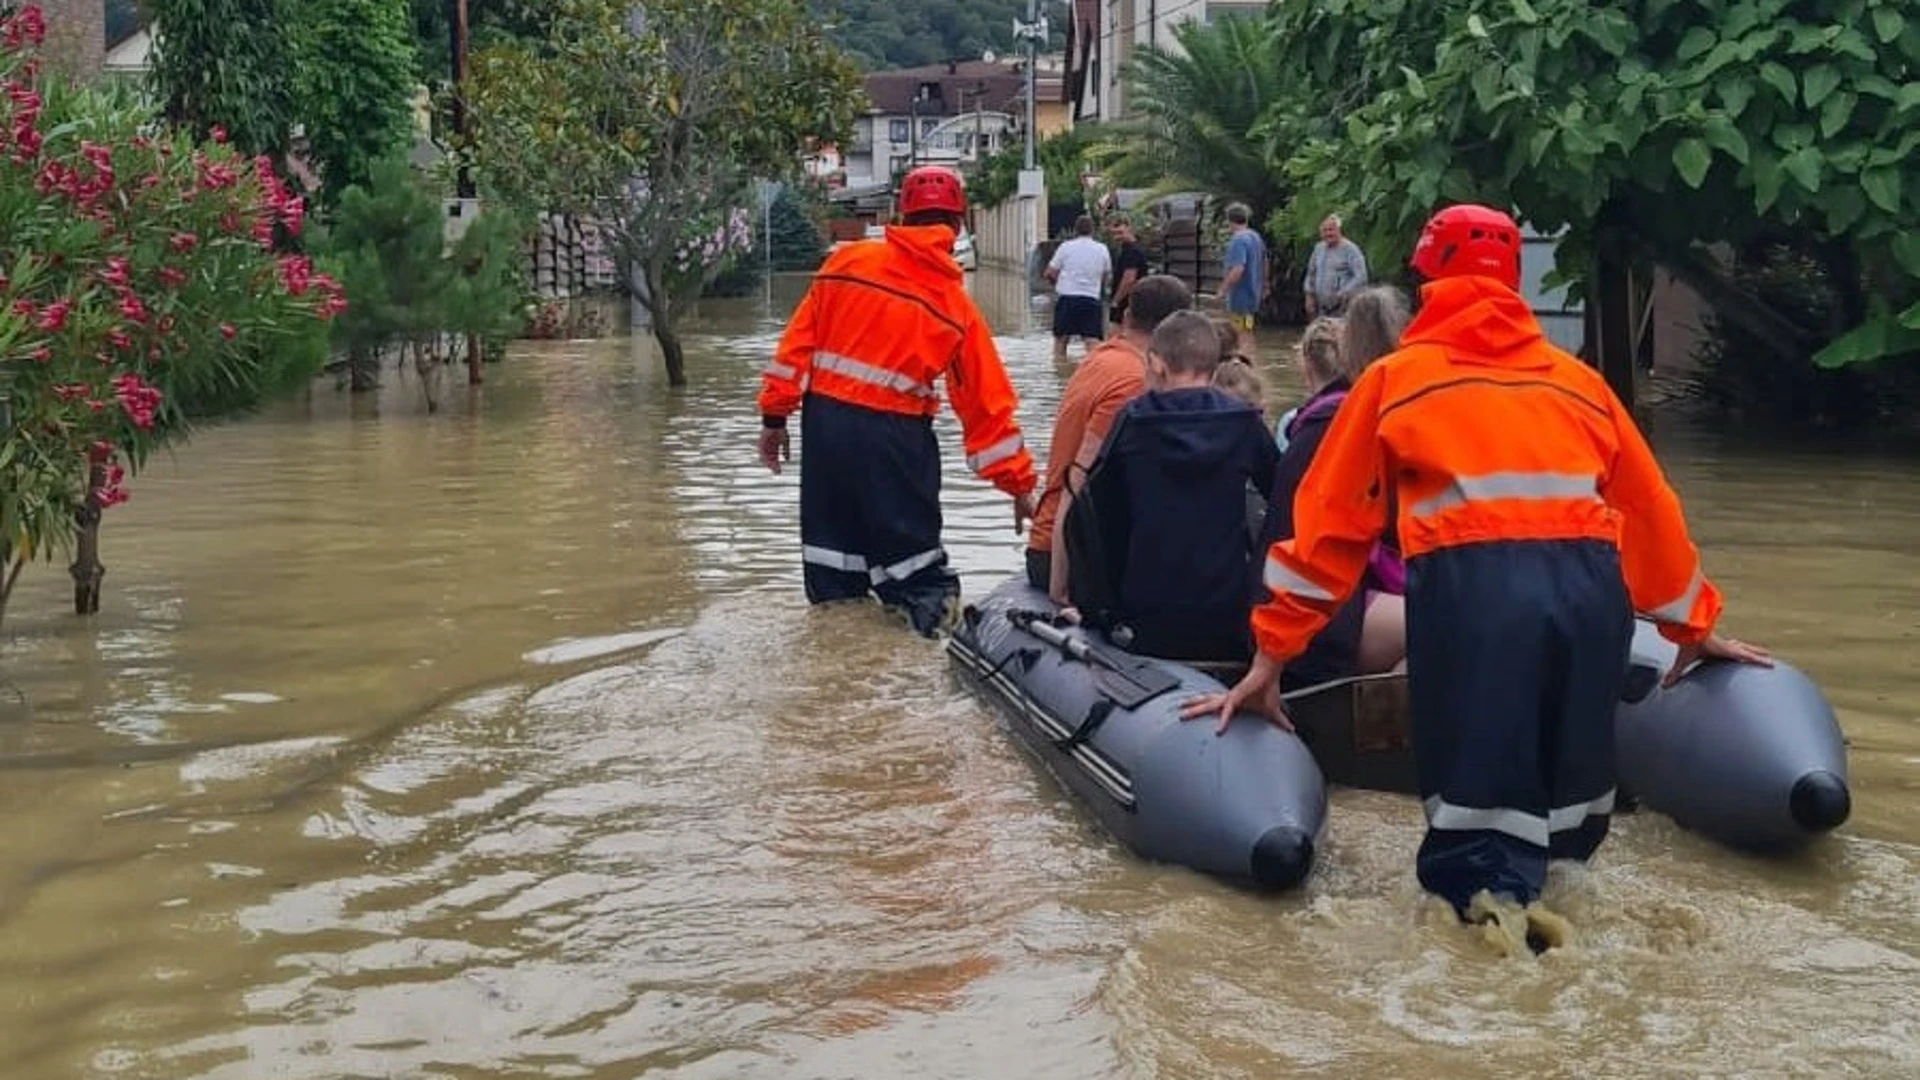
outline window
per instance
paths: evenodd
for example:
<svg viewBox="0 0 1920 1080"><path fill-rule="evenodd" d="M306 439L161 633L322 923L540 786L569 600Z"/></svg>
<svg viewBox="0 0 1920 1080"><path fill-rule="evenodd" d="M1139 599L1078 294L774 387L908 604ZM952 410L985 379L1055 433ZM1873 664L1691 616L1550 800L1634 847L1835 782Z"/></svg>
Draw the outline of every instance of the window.
<svg viewBox="0 0 1920 1080"><path fill-rule="evenodd" d="M889 140L893 143L900 144L909 142L911 136L910 123L908 119L896 118L889 121Z"/></svg>

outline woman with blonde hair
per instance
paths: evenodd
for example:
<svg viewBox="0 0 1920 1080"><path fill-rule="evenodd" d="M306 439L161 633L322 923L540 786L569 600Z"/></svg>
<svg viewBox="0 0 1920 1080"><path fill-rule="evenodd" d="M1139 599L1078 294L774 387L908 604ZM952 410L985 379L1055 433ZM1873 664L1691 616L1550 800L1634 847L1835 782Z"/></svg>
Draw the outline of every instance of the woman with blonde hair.
<svg viewBox="0 0 1920 1080"><path fill-rule="evenodd" d="M1373 288L1352 297L1341 319L1319 318L1309 325L1300 344L1300 370L1309 395L1304 403L1281 421L1283 452L1270 505L1268 534L1277 541L1293 537L1293 499L1334 416L1360 370L1394 348L1406 317L1406 303L1390 288ZM1394 548L1385 540L1377 547L1361 586L1301 655L1283 671L1283 687L1291 689L1358 674L1395 670L1405 659L1404 569Z"/></svg>
<svg viewBox="0 0 1920 1080"><path fill-rule="evenodd" d="M1409 304L1404 294L1392 286L1376 286L1363 290L1350 298L1345 309L1340 345L1342 372L1349 381L1356 380L1368 365L1396 349L1401 334L1410 318Z"/></svg>

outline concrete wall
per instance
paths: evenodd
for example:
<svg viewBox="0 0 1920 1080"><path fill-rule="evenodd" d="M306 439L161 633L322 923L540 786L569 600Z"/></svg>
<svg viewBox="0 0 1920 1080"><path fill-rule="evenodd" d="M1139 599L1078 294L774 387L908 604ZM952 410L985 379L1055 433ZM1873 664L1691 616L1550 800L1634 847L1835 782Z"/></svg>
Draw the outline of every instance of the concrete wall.
<svg viewBox="0 0 1920 1080"><path fill-rule="evenodd" d="M105 0L39 0L47 25L46 57L51 67L78 81L90 81L100 74L105 60Z"/></svg>

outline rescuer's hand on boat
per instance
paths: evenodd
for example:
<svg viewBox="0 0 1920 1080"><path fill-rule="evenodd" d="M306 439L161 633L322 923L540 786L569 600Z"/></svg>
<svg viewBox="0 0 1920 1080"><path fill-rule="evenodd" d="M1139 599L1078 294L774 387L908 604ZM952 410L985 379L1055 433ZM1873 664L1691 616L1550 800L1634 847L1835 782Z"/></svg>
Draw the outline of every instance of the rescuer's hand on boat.
<svg viewBox="0 0 1920 1080"><path fill-rule="evenodd" d="M1014 497L1014 532L1018 534L1024 531L1025 527L1034 517L1037 506L1037 498L1035 494L1030 493Z"/></svg>
<svg viewBox="0 0 1920 1080"><path fill-rule="evenodd" d="M1181 720L1196 719L1209 714L1217 714L1220 720L1215 735L1224 734L1236 713L1243 709L1261 716L1288 732L1294 731L1294 727L1283 706L1278 687L1281 665L1266 654L1258 653L1247 674L1233 687L1224 693L1205 695L1189 699L1182 705Z"/></svg>
<svg viewBox="0 0 1920 1080"><path fill-rule="evenodd" d="M1725 639L1715 635L1710 635L1699 644L1680 647L1673 664L1662 681L1663 688L1673 687L1694 664L1704 659L1724 660L1766 667L1773 667L1771 655L1766 649L1734 639Z"/></svg>
<svg viewBox="0 0 1920 1080"><path fill-rule="evenodd" d="M760 460L773 474L780 474L782 460L790 460L790 441L786 428L764 428L759 435L758 449Z"/></svg>

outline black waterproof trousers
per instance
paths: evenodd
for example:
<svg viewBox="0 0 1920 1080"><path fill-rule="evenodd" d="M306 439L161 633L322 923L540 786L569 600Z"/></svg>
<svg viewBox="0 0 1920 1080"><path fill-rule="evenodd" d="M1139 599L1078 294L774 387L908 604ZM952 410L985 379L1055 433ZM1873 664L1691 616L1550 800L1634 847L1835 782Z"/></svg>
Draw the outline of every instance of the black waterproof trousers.
<svg viewBox="0 0 1920 1080"><path fill-rule="evenodd" d="M960 583L941 544L940 459L930 418L900 415L849 404L818 394L808 394L801 410L801 532L806 594L812 604L864 597L870 592L906 616L918 632L933 635L959 594Z"/></svg>
<svg viewBox="0 0 1920 1080"><path fill-rule="evenodd" d="M1605 837L1615 797L1614 715L1627 669L1634 620L1616 548L1601 541L1480 542L1426 553L1408 561L1408 668L1414 747L1428 827L1416 861L1420 884L1463 910L1481 888L1525 904L1538 897L1549 858L1588 859Z"/></svg>

